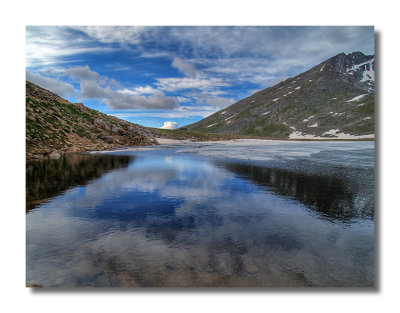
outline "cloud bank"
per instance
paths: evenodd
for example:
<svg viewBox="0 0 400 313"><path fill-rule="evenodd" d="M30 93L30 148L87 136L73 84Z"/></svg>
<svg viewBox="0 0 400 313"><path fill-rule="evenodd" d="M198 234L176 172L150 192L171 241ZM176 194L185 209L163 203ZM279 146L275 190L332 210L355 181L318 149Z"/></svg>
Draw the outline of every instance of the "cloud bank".
<svg viewBox="0 0 400 313"><path fill-rule="evenodd" d="M76 96L82 100L97 99L107 104L111 110L129 110L133 109L148 110L170 110L175 108L180 104L176 98L167 96L161 91L159 91L149 86L141 87L136 88L132 91L128 89L116 90L111 87L116 84L107 77L100 76L100 74L91 70L88 65L80 67L73 67L69 68L59 75L67 76L79 82L80 88L80 93ZM44 88L63 96L73 94L74 88L71 84L62 82L56 79L43 76L37 73L26 71L26 79ZM142 94L149 94L151 95L145 96Z"/></svg>

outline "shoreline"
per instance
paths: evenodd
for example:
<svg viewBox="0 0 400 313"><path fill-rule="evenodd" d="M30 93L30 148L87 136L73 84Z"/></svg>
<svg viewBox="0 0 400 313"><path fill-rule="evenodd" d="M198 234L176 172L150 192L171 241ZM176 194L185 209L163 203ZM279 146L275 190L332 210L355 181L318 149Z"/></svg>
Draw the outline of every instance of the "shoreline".
<svg viewBox="0 0 400 313"><path fill-rule="evenodd" d="M109 153L125 151L142 151L158 149L155 147L161 146L186 144L191 143L201 143L217 144L237 146L250 144L255 145L278 145L281 143L285 143L292 142L290 143L301 142L334 142L334 141L343 143L344 142L361 142L365 141L367 142L376 141L373 139L325 139L321 140L303 139L272 139L250 138L244 138L224 140L218 140L198 141L187 139L178 139L160 138L156 138L158 145L148 146L139 146L135 147L119 148L110 150L94 151L89 151L86 153Z"/></svg>
<svg viewBox="0 0 400 313"><path fill-rule="evenodd" d="M356 141L375 141L375 137L371 138L370 137L366 138L362 137L363 138L331 138L327 137L327 138L320 137L318 138L298 138L288 139L276 138L278 139L270 138L238 138L223 140L202 140L178 139L160 138L156 138L157 142L161 145L168 144L191 143L199 143L203 142L216 143L235 142L254 141L281 141L288 142L309 141L307 142L313 141L317 142L326 141L340 141L338 142L349 141L351 142Z"/></svg>
<svg viewBox="0 0 400 313"><path fill-rule="evenodd" d="M181 139L159 138L156 137L157 144L142 146L136 146L118 147L110 149L98 150L67 151L55 151L60 156L55 158L56 159L65 154L74 153L108 153L122 151L134 151L151 150L158 146L163 145L185 144L192 143L216 143L228 145L231 144L245 144L250 143L258 145L269 144L277 144L280 142L333 142L333 141L340 142L346 142L375 141L375 138L350 138L346 139L338 138L307 138L285 139L261 138L239 138L223 140L201 140ZM45 155L33 155L28 157L26 152L26 161L30 161L47 159L51 159L52 153Z"/></svg>

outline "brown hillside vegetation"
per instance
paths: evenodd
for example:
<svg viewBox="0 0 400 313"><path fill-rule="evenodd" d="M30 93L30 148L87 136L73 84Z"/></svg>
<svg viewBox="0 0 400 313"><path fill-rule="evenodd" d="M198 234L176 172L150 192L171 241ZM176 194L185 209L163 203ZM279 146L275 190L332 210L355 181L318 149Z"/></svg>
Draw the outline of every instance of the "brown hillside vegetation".
<svg viewBox="0 0 400 313"><path fill-rule="evenodd" d="M44 157L69 152L77 152L112 149L126 147L158 144L150 131L140 126L117 118L86 107L81 103L72 103L45 89L26 81L26 155L28 159Z"/></svg>

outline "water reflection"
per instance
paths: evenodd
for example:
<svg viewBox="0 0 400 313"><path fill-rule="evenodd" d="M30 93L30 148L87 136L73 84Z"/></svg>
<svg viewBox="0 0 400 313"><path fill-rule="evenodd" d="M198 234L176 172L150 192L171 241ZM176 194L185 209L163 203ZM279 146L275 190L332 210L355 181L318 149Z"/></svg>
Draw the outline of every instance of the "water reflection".
<svg viewBox="0 0 400 313"><path fill-rule="evenodd" d="M373 171L369 169L365 171L357 169L341 169L325 167L323 173L313 174L302 171L267 167L235 162L224 162L220 161L215 163L223 167L245 179L247 179L280 195L287 196L300 201L309 208L329 218L344 221L349 221L355 218L359 218L366 217L373 218L374 214L374 188L373 184L362 183L359 179L366 175L373 176ZM354 173L354 177L350 176Z"/></svg>
<svg viewBox="0 0 400 313"><path fill-rule="evenodd" d="M373 263L374 249L373 220L361 217L349 224L330 222L318 215L310 213L306 198L313 197L323 202L320 193L312 191L319 186L298 187L307 183L293 173L241 164L217 164L209 159L165 151L138 152L128 165L113 170L83 186L72 188L27 214L27 282L51 286L273 286L372 286L374 281ZM348 189L346 185L335 180L331 184L311 179L310 184L319 184L323 187L341 184L335 196ZM331 198L323 204L327 206L338 203Z"/></svg>
<svg viewBox="0 0 400 313"><path fill-rule="evenodd" d="M72 154L65 154L59 159L50 159L26 162L26 211L28 212L42 202L61 193L71 187L78 185L86 185L89 181L100 177L104 174L114 169L128 166L130 157L126 156L104 155Z"/></svg>

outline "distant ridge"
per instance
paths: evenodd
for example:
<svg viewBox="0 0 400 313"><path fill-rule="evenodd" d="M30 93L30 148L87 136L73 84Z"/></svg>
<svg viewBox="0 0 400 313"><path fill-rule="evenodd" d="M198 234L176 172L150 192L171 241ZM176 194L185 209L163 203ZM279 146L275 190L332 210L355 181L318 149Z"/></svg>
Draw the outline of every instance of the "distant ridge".
<svg viewBox="0 0 400 313"><path fill-rule="evenodd" d="M188 129L220 134L230 134L279 138L335 138L339 139L374 138L374 111L375 79L374 75L375 65L374 55L365 55L359 51L347 55L342 53L329 59L301 74L258 92L229 106L198 122L184 127Z"/></svg>

